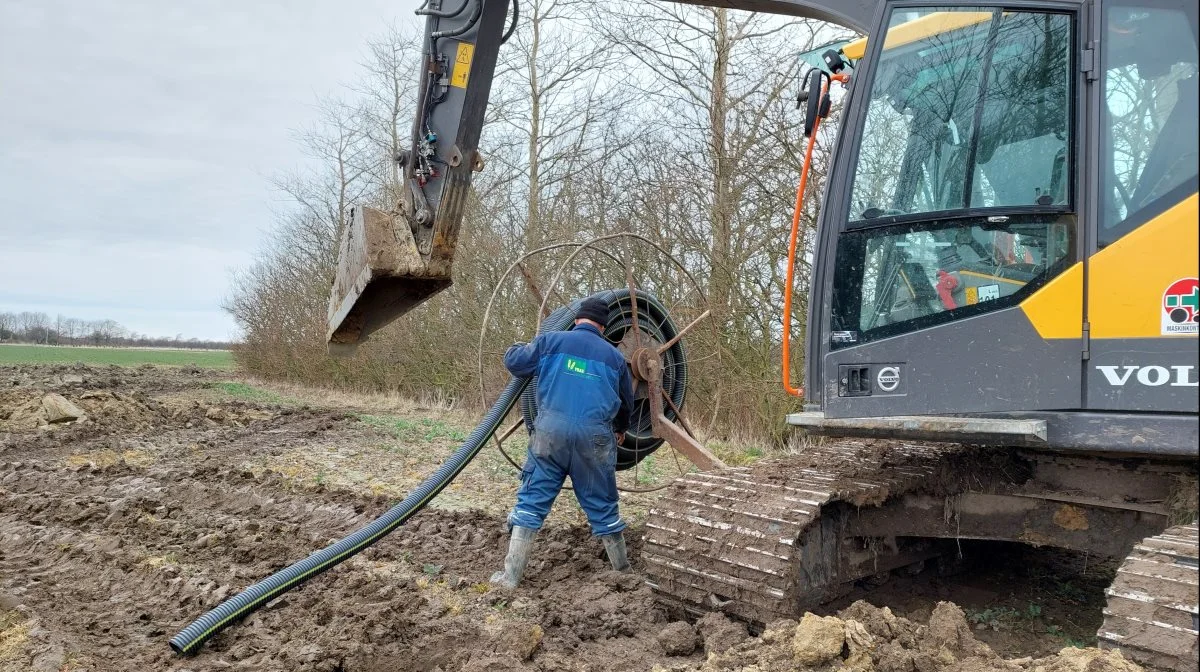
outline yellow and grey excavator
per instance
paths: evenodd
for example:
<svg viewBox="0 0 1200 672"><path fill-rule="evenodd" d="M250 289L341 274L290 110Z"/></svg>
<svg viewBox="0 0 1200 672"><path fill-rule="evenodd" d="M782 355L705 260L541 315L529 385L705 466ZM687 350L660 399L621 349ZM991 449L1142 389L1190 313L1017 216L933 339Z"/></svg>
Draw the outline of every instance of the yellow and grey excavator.
<svg viewBox="0 0 1200 672"><path fill-rule="evenodd" d="M756 623L794 616L860 581L936 559L956 539L987 539L1064 548L1121 558L1097 639L1153 667L1194 671L1198 660L1197 559L1198 357L1197 6L1194 0L1016 0L968 5L924 0L696 0L701 4L821 19L852 29L863 38L824 50L802 82L809 145L830 108L830 88L846 89L812 253L803 410L785 419L810 433L833 437L794 457L759 467L703 470L680 478L649 516L642 559L649 581L664 599L690 611L720 610ZM344 235L329 311L330 344L351 346L451 284L452 261L473 172L484 169L478 146L498 51L518 19L507 0L428 0L423 73L410 149L400 157L406 187L394 213L358 207ZM790 337L790 291L797 236L793 230L784 333ZM785 389L800 394L790 381L785 358Z"/></svg>

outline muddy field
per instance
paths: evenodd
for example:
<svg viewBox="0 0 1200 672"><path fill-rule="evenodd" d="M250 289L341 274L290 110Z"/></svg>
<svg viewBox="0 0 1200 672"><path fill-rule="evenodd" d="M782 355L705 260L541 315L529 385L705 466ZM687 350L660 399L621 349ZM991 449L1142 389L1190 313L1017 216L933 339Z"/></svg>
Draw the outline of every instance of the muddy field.
<svg viewBox="0 0 1200 672"><path fill-rule="evenodd" d="M608 572L600 544L591 539L569 495L562 497L538 541L524 585L512 594L490 590L486 579L501 563L506 543L501 524L515 488L515 471L491 448L429 509L373 548L279 599L208 643L195 657L178 658L166 641L190 621L235 592L363 525L432 471L470 429L470 414L382 397L357 397L262 385L195 368L0 367L0 670L91 671L122 670L310 670L360 672L403 670L767 670L846 668L890 672L972 670L1121 672L1131 667L1117 655L1064 647L1091 644L1111 568L1077 557L1003 549L968 549L954 571L899 578L884 586L864 586L821 613L840 617L775 623L759 638L718 614L691 623L663 610L638 575L638 525L654 494L629 497L622 510L635 524L630 536L634 574ZM671 475L650 465L637 484L660 482Z"/></svg>

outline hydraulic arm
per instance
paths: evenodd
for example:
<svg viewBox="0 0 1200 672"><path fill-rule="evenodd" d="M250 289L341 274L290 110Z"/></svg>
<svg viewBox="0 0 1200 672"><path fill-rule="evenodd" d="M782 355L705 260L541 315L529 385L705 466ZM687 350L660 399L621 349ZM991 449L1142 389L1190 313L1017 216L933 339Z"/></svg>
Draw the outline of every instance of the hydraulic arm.
<svg viewBox="0 0 1200 672"><path fill-rule="evenodd" d="M432 0L416 12L427 17L417 112L413 122L410 148L395 158L400 165L401 198L389 214L372 208L356 207L340 239L339 262L328 309L330 344L352 345L450 285L453 258L473 173L481 170L485 162L477 149L500 45L511 35L519 15L517 0L512 0L511 21L505 26L510 0Z"/></svg>

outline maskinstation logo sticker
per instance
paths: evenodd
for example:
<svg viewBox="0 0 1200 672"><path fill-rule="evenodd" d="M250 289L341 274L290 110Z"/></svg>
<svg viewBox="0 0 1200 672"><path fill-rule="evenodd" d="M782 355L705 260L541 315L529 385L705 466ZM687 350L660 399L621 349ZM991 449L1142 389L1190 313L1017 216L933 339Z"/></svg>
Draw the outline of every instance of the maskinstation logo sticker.
<svg viewBox="0 0 1200 672"><path fill-rule="evenodd" d="M567 374L569 375L591 379L597 379L598 375L594 372L589 371L588 361L584 359L572 357L566 357L564 365Z"/></svg>
<svg viewBox="0 0 1200 672"><path fill-rule="evenodd" d="M1200 321L1200 281L1196 278L1184 278L1174 282L1165 290L1162 300L1161 333L1165 335L1197 334Z"/></svg>

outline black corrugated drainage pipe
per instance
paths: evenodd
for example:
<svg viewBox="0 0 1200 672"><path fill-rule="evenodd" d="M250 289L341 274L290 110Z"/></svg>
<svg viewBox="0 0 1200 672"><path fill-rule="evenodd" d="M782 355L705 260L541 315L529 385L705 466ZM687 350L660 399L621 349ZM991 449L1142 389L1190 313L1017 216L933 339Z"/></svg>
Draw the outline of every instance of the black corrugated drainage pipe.
<svg viewBox="0 0 1200 672"><path fill-rule="evenodd" d="M625 441L618 446L616 467L618 471L629 469L658 449L663 443L662 438L654 437L649 402L645 397L636 400ZM642 291L637 291L638 329L660 343L667 343L677 335L677 327L670 318L666 309L657 298ZM688 375L687 360L682 339L663 354L663 389L677 408L683 409ZM621 288L592 295L609 303L610 309L605 335L612 342L619 344L633 324L628 289ZM527 428L533 428L537 414L536 391L536 375L521 396L521 412ZM669 420L675 421L675 411L669 407L664 411Z"/></svg>
<svg viewBox="0 0 1200 672"><path fill-rule="evenodd" d="M531 380L527 378L512 378L481 423L473 430L464 443L438 470L404 499L370 524L329 546L253 585L209 611L171 638L169 644L177 654L194 654L203 643L227 627L257 610L272 600L309 579L335 566L375 543L419 512L455 478L479 452L519 400ZM629 291L624 289L601 292L592 296L608 301L610 308L610 325L624 324L629 315ZM666 316L666 310L651 296L638 292L639 311L652 306L656 321L646 320L647 328L668 327L660 337L664 343L674 334L674 326ZM555 311L543 321L542 331L557 331L570 328L582 299ZM667 391L677 403L682 404L686 371L681 344L676 351L672 348L676 384ZM650 451L638 450L642 457Z"/></svg>

